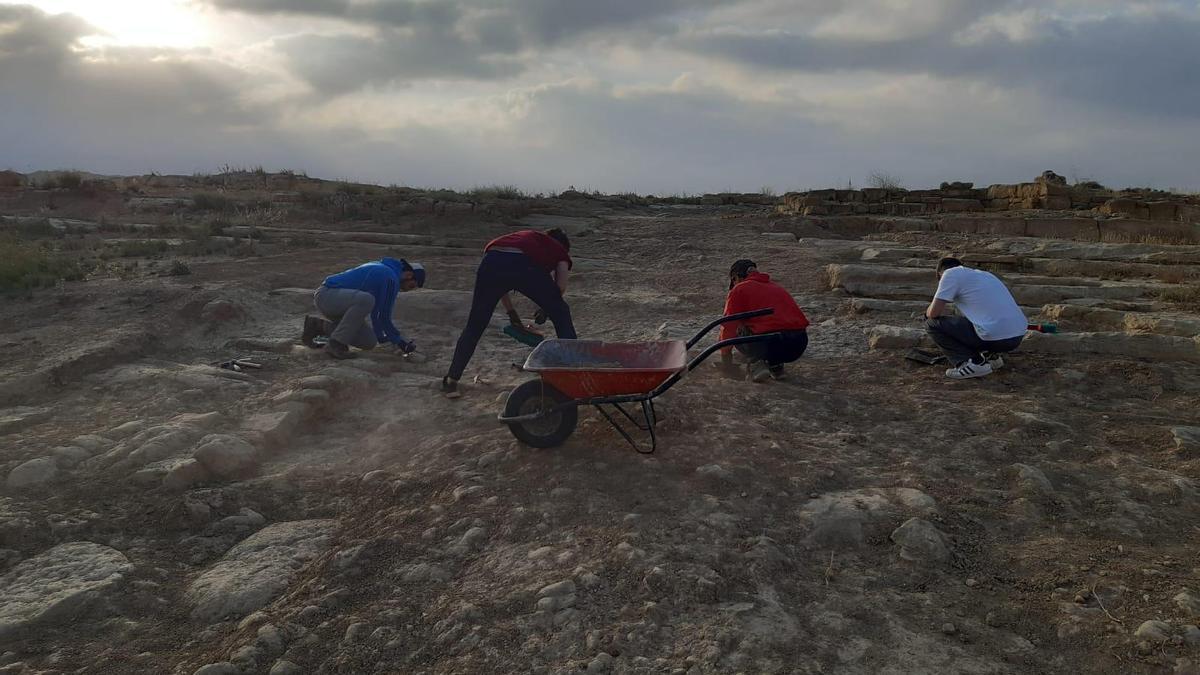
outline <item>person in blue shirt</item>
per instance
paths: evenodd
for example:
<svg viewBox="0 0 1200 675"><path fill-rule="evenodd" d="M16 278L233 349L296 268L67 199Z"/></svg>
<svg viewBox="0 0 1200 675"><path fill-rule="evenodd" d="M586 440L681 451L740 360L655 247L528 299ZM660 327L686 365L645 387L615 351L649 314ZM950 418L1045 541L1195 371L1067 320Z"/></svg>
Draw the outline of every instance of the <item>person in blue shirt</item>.
<svg viewBox="0 0 1200 675"><path fill-rule="evenodd" d="M314 304L323 317L310 315L306 317L301 340L307 347L316 348L315 337L327 337L326 351L331 357L339 359L352 358L351 346L366 350L383 343L394 344L401 352L408 354L416 349L416 344L401 334L392 321L393 308L398 293L424 286L426 279L425 269L422 265L395 258L386 257L379 261L369 262L326 278L314 295Z"/></svg>

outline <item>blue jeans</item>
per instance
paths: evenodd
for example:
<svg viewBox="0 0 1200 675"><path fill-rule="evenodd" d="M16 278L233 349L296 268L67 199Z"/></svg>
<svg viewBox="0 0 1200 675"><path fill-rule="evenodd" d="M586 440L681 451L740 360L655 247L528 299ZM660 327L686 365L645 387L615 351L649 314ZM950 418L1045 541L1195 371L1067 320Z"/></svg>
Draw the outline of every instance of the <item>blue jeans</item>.
<svg viewBox="0 0 1200 675"><path fill-rule="evenodd" d="M492 251L485 254L477 271L471 309L466 326L457 342L448 375L451 379L460 379L490 321L497 304L505 293L516 291L527 297L543 309L554 326L557 336L564 339L577 339L569 307L563 299L557 285L545 270L537 266L524 254L507 252Z"/></svg>

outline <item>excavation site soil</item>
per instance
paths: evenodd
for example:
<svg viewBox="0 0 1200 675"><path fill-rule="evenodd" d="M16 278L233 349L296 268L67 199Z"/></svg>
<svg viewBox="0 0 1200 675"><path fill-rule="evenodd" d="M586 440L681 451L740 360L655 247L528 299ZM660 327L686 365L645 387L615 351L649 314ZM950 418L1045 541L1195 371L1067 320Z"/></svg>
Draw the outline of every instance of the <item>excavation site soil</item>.
<svg viewBox="0 0 1200 675"><path fill-rule="evenodd" d="M0 190L0 230L14 251L51 251L87 262L79 279L3 295L0 368L0 673L1109 673L1196 672L1200 659L1200 250L1194 197L1087 193L1062 202L1055 181L982 189L955 184L916 198L859 191L657 199L583 194L458 196L267 175L141 177L54 188L19 185ZM758 384L705 362L657 400L656 453L637 453L593 408L580 408L578 430L559 448L523 446L498 419L509 391L536 376L517 369L531 350L500 332L509 321L499 307L463 379L461 400L446 400L439 388L468 310L483 244L517 228L566 230L575 264L567 296L581 338L616 342L685 339L721 314L732 261L748 257L792 293L811 321L809 349L782 380ZM950 253L1002 277L1033 323L1055 324L1058 333L1032 333L993 376L958 382L904 354L927 343L920 317L936 285L935 262ZM329 275L386 255L421 262L429 272L427 286L398 297L394 321L419 347L413 357L380 348L341 362L298 342L314 289ZM521 297L517 308L529 318L537 307ZM223 369L234 358L262 366Z"/></svg>

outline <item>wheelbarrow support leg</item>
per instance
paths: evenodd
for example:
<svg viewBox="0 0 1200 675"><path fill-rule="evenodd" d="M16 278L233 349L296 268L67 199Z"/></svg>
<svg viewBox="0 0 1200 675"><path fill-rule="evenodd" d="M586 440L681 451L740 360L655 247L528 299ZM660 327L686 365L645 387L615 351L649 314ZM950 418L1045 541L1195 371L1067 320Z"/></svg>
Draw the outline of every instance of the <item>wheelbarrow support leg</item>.
<svg viewBox="0 0 1200 675"><path fill-rule="evenodd" d="M612 404L621 414L635 425L638 429L649 433L651 441L648 451L642 448L613 416L600 404L593 405L616 431L620 434L633 449L641 454L652 454L656 451L657 442L655 429L656 419L653 403L650 399L641 401L643 415L645 423L640 422L628 411L618 404Z"/></svg>

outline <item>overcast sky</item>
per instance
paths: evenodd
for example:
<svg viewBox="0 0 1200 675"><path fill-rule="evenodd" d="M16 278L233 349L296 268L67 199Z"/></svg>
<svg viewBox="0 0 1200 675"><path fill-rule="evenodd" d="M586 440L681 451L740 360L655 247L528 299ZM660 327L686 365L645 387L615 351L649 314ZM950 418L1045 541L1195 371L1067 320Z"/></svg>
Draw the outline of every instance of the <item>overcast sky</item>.
<svg viewBox="0 0 1200 675"><path fill-rule="evenodd" d="M303 170L316 177L429 187L513 184L536 192L576 188L664 194L863 185L872 173L888 173L910 188L963 179L981 184L1028 180L1045 169L1118 187L1144 185L1200 190L1200 0L39 0L19 3L0 1L0 169L78 168L107 174L214 172L223 165Z"/></svg>

